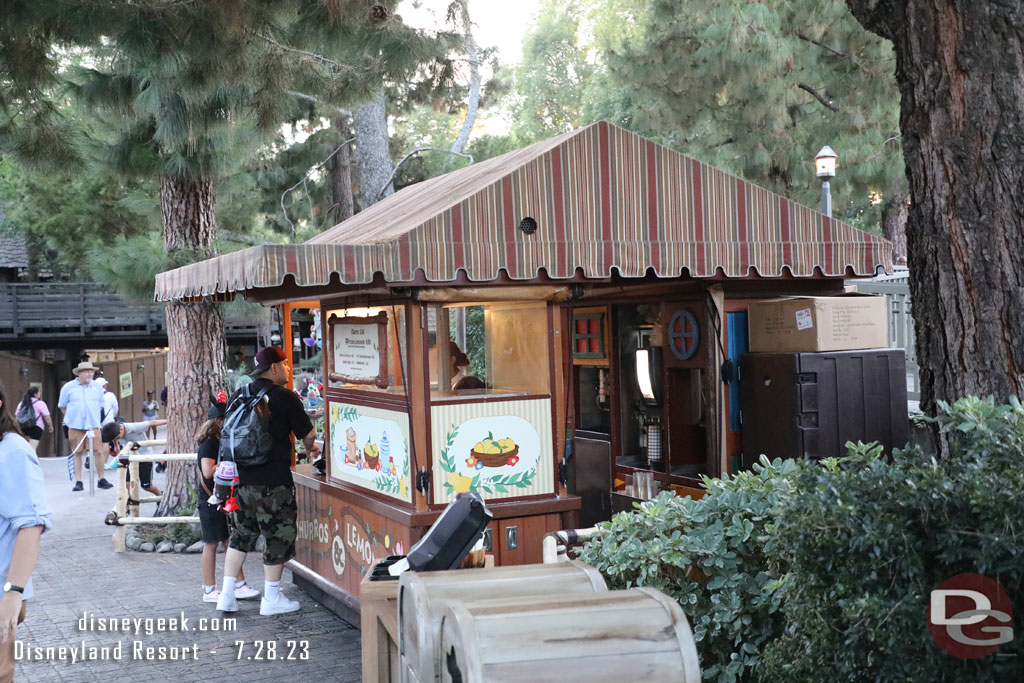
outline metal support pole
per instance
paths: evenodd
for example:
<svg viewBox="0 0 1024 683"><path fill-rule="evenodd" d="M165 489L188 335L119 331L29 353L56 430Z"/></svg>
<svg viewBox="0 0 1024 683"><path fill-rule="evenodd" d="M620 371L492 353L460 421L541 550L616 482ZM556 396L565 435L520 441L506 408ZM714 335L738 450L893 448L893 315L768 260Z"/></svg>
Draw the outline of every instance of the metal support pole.
<svg viewBox="0 0 1024 683"><path fill-rule="evenodd" d="M830 218L832 217L832 200L830 190L830 184L827 180L822 183L821 212L825 215Z"/></svg>
<svg viewBox="0 0 1024 683"><path fill-rule="evenodd" d="M94 498L96 490L96 477L97 459L94 450L94 429L88 429L86 436L88 443L88 448L89 452L88 457L90 462L89 475L89 495ZM84 457L83 464L84 466Z"/></svg>

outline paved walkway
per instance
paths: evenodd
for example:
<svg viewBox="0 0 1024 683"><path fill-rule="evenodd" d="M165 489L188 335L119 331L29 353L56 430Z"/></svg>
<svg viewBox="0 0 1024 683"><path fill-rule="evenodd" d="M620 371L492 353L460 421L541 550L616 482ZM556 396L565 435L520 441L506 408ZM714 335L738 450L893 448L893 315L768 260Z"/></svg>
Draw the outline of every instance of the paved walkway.
<svg viewBox="0 0 1024 683"><path fill-rule="evenodd" d="M77 648L107 648L112 658L120 645L120 661L71 661L70 650L61 662L58 651L42 652L42 661L19 661L15 681L106 682L117 679L237 682L285 680L360 681L360 633L309 598L291 583L291 574L286 570L282 585L287 596L303 603L298 613L271 617L259 617L259 599L241 601L235 624L225 624L213 604L202 603L199 554L114 553L110 528L102 523L104 515L114 507L116 489L96 490L96 494L70 492L65 458L43 458L42 462L52 513L53 530L43 536L41 554L34 573L35 596L28 604L27 619L16 634L25 648ZM244 566L250 585L263 589L262 563L258 555L250 554ZM143 620L129 625L129 631L105 630L98 619L119 620L126 618ZM161 661L158 648L165 648L164 657L179 655L184 659ZM218 556L218 579L222 576L223 553ZM97 619L80 628L83 615ZM141 511L144 516L156 506L146 503ZM155 475L155 484L163 489L163 475ZM186 620L184 630L171 619Z"/></svg>

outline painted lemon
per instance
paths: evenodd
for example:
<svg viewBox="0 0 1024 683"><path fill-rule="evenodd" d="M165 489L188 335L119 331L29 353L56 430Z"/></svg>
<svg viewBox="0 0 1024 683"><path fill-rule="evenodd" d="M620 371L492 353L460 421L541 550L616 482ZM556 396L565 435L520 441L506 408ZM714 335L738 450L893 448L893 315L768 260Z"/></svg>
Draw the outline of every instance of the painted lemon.
<svg viewBox="0 0 1024 683"><path fill-rule="evenodd" d="M460 493L469 491L472 483L472 479L468 477L461 475L457 475L459 479L458 483L453 484L453 487L456 493Z"/></svg>

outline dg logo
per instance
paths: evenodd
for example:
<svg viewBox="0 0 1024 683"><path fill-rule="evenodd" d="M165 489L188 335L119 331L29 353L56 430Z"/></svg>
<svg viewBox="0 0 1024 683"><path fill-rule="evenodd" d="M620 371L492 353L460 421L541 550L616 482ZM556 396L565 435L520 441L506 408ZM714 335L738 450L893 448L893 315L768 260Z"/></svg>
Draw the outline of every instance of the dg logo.
<svg viewBox="0 0 1024 683"><path fill-rule="evenodd" d="M995 652L1002 645L1013 640L1011 600L998 582L977 574L965 573L951 577L931 592L928 610L928 624L931 635L942 650L953 656L964 659L974 659L987 656Z"/></svg>

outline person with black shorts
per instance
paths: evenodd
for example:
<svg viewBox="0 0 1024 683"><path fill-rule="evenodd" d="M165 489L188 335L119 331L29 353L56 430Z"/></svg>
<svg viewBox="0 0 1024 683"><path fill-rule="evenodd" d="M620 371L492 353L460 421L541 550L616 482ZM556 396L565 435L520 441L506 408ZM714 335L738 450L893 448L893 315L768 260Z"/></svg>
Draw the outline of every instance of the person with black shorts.
<svg viewBox="0 0 1024 683"><path fill-rule="evenodd" d="M200 470L200 481L202 489L199 494L198 507L203 545L201 564L204 585L203 602L216 603L221 592L215 585L217 547L222 543L227 544L229 533L226 514L220 507L209 502L214 490L214 475L218 460L218 452L226 405L224 402L212 401L208 410L208 419L200 428L196 436L198 443L197 458ZM259 591L247 585L242 569L239 569L234 591L236 599L246 599L261 596Z"/></svg>
<svg viewBox="0 0 1024 683"><path fill-rule="evenodd" d="M54 429L51 419L50 412L45 402L38 398L39 386L32 386L25 393L21 402L18 406L16 416L19 420L19 425L25 437L36 453L43 434L44 425L49 433L53 433ZM21 422L21 416L25 416L26 422Z"/></svg>
<svg viewBox="0 0 1024 683"><path fill-rule="evenodd" d="M156 428L167 424L167 420L157 420L127 423L122 417L117 417L114 421L103 426L101 430L102 441L111 445L111 451L114 457L129 443L147 441L147 432L150 427ZM138 467L141 488L157 496L162 495L160 490L152 484L152 478L153 462L139 462ZM148 454L152 453L151 447L146 446L140 449L140 453ZM131 481L129 470L127 481Z"/></svg>
<svg viewBox="0 0 1024 683"><path fill-rule="evenodd" d="M269 412L270 460L262 465L251 467L238 466L239 485L235 491L239 508L234 514L234 526L225 560L224 581L217 605L218 610L232 612L238 609L234 588L235 579L248 552L254 551L260 535L265 538L264 562L265 588L260 610L261 615L273 615L300 610L300 602L287 599L281 591L280 584L284 563L295 556L295 544L297 532L297 506L291 468L293 437L301 439L308 454L315 458L321 451L315 444L316 432L297 394L288 388L289 361L280 347L266 347L256 354L256 367L250 375L254 380L249 388L254 395L264 392Z"/></svg>

